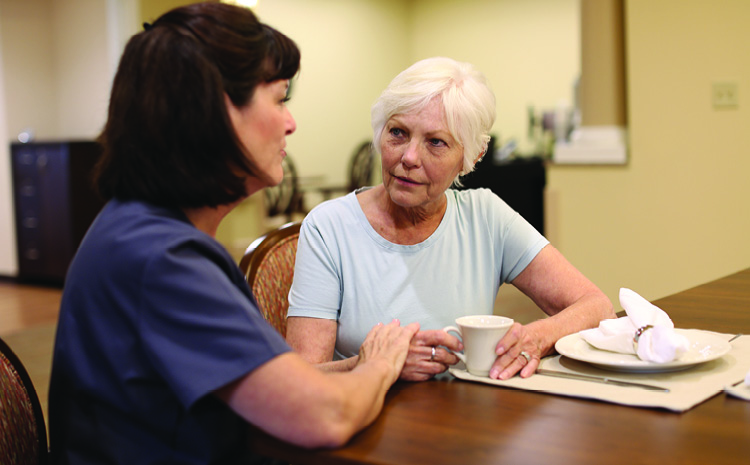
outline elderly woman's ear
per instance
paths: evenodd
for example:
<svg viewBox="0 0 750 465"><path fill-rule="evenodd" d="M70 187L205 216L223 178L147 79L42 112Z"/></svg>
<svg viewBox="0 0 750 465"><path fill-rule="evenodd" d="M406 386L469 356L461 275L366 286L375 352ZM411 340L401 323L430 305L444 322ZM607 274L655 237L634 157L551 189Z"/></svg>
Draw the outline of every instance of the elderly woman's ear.
<svg viewBox="0 0 750 465"><path fill-rule="evenodd" d="M488 148L486 146L478 155L474 161L474 165L475 165L480 161L481 161L484 156L487 152Z"/></svg>
<svg viewBox="0 0 750 465"><path fill-rule="evenodd" d="M487 152L487 148L483 149L485 150L480 151L480 152L474 160L470 170L467 171L471 171L474 169L475 165L481 161L483 157L486 153ZM464 174L468 174L466 173L461 173Z"/></svg>
<svg viewBox="0 0 750 465"><path fill-rule="evenodd" d="M481 151L473 161L472 165L468 168L464 168L459 172L459 176L463 176L473 171L475 167L475 166L483 157L486 153L487 152L487 148L486 148L482 151ZM464 162L465 164L465 160L464 158Z"/></svg>

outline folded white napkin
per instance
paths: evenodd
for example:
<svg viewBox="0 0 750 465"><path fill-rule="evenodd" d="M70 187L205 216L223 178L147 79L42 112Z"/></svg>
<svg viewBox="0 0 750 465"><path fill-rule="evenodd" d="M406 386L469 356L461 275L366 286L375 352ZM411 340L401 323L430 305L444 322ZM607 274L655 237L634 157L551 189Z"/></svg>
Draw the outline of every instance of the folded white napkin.
<svg viewBox="0 0 750 465"><path fill-rule="evenodd" d="M619 295L620 304L626 312L627 316L615 319L602 320L599 327L579 332L583 339L596 348L620 353L635 354L642 360L658 363L665 363L678 359L689 348L689 342L686 337L675 332L673 323L667 314L630 289L621 288ZM641 334L636 352L633 339L637 330L648 325L654 326Z"/></svg>

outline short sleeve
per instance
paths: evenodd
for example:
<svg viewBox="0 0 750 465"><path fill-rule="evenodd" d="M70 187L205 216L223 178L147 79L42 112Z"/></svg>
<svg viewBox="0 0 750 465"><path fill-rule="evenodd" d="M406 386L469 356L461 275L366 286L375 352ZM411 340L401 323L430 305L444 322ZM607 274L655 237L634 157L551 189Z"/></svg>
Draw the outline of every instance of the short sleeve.
<svg viewBox="0 0 750 465"><path fill-rule="evenodd" d="M334 257L338 256L338 243L334 240L326 239L320 229L316 226L313 211L302 223L296 256L294 278L290 291L288 316L299 316L329 319L338 319L342 296L341 281L339 274L337 262Z"/></svg>
<svg viewBox="0 0 750 465"><path fill-rule="evenodd" d="M290 349L281 336L263 318L249 294L236 281L242 273L227 268L228 263L209 259L210 255L197 244L193 242L172 247L149 262L142 276L142 299L137 322L147 356L184 405L188 407L205 395L245 375L264 363Z"/></svg>
<svg viewBox="0 0 750 465"><path fill-rule="evenodd" d="M544 247L550 242L526 220L492 192L486 189L480 189L489 205L491 210L487 216L493 219L492 224L494 231L494 243L500 245L496 250L496 259L500 266L500 282L510 283L524 270Z"/></svg>

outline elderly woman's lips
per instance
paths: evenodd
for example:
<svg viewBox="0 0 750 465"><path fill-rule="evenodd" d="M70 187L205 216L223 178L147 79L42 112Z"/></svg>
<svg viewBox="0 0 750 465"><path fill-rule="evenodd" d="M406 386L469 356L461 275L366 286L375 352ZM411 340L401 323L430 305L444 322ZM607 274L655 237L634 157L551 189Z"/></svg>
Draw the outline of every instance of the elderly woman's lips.
<svg viewBox="0 0 750 465"><path fill-rule="evenodd" d="M408 178L400 177L396 176L396 180L397 179L403 183L411 184L414 185L418 185L419 183L415 181Z"/></svg>

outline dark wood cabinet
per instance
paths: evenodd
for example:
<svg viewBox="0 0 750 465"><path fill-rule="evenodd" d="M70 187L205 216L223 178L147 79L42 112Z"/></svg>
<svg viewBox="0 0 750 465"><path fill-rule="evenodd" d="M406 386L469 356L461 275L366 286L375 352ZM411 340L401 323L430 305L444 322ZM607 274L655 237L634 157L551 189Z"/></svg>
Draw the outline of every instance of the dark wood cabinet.
<svg viewBox="0 0 750 465"><path fill-rule="evenodd" d="M494 163L491 156L487 156L477 163L474 171L462 178L463 188L476 188L485 187L490 189L538 230L541 234L545 234L544 219L544 192L546 185L546 168L544 159L540 157L531 157L517 158L498 163Z"/></svg>
<svg viewBox="0 0 750 465"><path fill-rule="evenodd" d="M91 178L93 167L101 153L100 145L90 141L60 142L11 144L11 156L19 280L59 284L63 282L68 267L86 231L104 203L93 190Z"/></svg>

